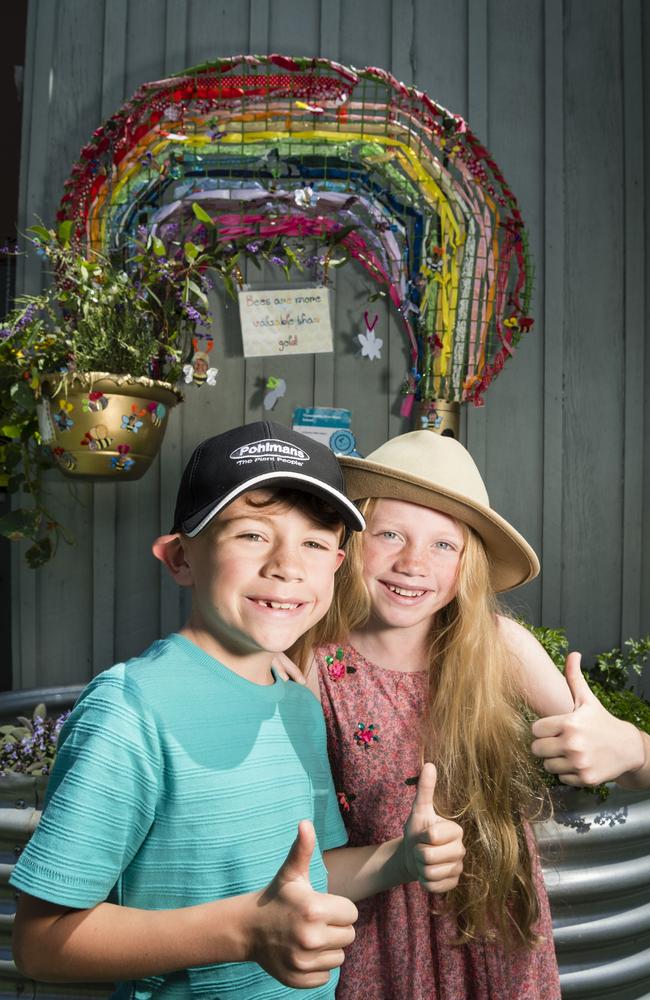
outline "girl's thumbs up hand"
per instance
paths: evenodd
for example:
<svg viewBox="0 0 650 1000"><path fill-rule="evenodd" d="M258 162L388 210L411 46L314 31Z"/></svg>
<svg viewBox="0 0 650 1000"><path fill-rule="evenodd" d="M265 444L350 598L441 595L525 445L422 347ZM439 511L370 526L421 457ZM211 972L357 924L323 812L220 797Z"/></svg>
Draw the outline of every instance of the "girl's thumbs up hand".
<svg viewBox="0 0 650 1000"><path fill-rule="evenodd" d="M402 848L404 866L411 880L417 880L428 892L443 893L455 887L462 871L462 862L465 852L462 842L463 832L459 825L436 814L433 802L437 775L435 766L431 763L425 763L421 772L411 812L404 829Z"/></svg>
<svg viewBox="0 0 650 1000"><path fill-rule="evenodd" d="M556 774L563 783L574 786L594 785L614 779L625 773L637 770L643 766L645 756L643 740L639 731L630 723L617 719L608 712L587 684L580 667L580 654L572 651L566 660L565 678L573 699L574 707L570 713L538 719L532 726L532 733L535 738L531 746L532 752L543 760L544 767L549 773Z"/></svg>

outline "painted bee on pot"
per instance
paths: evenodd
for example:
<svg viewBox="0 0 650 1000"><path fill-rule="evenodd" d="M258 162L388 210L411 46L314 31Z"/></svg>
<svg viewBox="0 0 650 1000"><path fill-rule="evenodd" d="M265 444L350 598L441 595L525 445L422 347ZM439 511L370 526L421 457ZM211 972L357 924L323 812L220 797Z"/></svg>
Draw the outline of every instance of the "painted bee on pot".
<svg viewBox="0 0 650 1000"><path fill-rule="evenodd" d="M130 450L130 446L125 444L121 444L117 446L118 455L111 458L111 467L117 471L127 471L135 465L135 460L127 457Z"/></svg>
<svg viewBox="0 0 650 1000"><path fill-rule="evenodd" d="M57 461L61 466L69 471L73 471L76 467L77 464L75 459L71 453L60 447L56 447L52 449L52 453Z"/></svg>
<svg viewBox="0 0 650 1000"><path fill-rule="evenodd" d="M113 438L109 437L109 432L107 426L102 424L98 424L85 433L84 437L81 441L81 444L88 447L90 451L107 450L113 442Z"/></svg>
<svg viewBox="0 0 650 1000"><path fill-rule="evenodd" d="M82 410L85 412L99 412L107 407L109 402L108 398L100 391L90 391L87 396L82 401Z"/></svg>
<svg viewBox="0 0 650 1000"><path fill-rule="evenodd" d="M167 410L164 404L151 401L147 407L153 426L158 427L160 426L165 418Z"/></svg>

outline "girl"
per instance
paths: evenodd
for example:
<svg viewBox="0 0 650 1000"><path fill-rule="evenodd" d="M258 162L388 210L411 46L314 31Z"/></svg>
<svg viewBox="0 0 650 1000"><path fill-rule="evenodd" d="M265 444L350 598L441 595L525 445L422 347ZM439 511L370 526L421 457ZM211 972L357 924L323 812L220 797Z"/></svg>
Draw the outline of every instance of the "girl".
<svg viewBox="0 0 650 1000"><path fill-rule="evenodd" d="M548 903L528 821L538 815L544 798L537 770L531 765L528 728L520 710L523 701L542 719L535 723L533 751L545 759L545 766L571 784L605 780L630 771L629 784L650 784L650 756L640 732L608 715L592 695L580 674L578 654L570 654L565 680L530 633L498 612L494 594L527 582L539 572L537 557L522 537L491 508L481 477L468 452L456 440L420 430L391 440L365 459L341 458L350 497L358 501L369 526L363 536L351 539L330 613L293 652L323 703L332 771L351 846L398 836L409 812L415 780L424 760L438 765L434 806L464 827L464 874L443 905L432 902L417 884L402 886L360 903L356 940L347 950L337 997L346 1000L368 993L378 1000L558 1000L560 993Z"/></svg>

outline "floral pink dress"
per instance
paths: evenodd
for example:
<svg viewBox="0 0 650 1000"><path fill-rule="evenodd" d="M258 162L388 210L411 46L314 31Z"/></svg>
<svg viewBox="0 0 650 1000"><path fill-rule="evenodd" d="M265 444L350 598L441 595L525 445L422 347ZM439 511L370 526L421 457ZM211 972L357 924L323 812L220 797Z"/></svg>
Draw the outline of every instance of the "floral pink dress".
<svg viewBox="0 0 650 1000"><path fill-rule="evenodd" d="M535 948L506 954L498 943L482 942L459 946L452 944L457 933L453 917L433 912L430 896L416 883L400 886L360 902L355 942L347 948L336 1000L359 1000L360 996L381 1000L559 1000L560 992L548 902L538 862L535 877L541 908L538 930L544 941ZM407 673L380 668L365 659L351 646L321 646L316 657L334 783L351 847L380 842L400 836L411 807L419 770L418 743L419 723L425 709L427 692L426 672Z"/></svg>

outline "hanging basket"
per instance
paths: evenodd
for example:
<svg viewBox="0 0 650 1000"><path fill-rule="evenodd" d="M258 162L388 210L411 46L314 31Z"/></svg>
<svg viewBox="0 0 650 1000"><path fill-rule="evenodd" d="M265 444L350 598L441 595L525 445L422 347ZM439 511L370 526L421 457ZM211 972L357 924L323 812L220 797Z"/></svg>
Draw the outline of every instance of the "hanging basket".
<svg viewBox="0 0 650 1000"><path fill-rule="evenodd" d="M164 435L170 409L183 399L182 394L169 383L155 381L145 377L92 372L48 375L43 378L40 423L43 442L49 445L60 469L67 476L88 480L136 480L142 477L159 451Z"/></svg>

